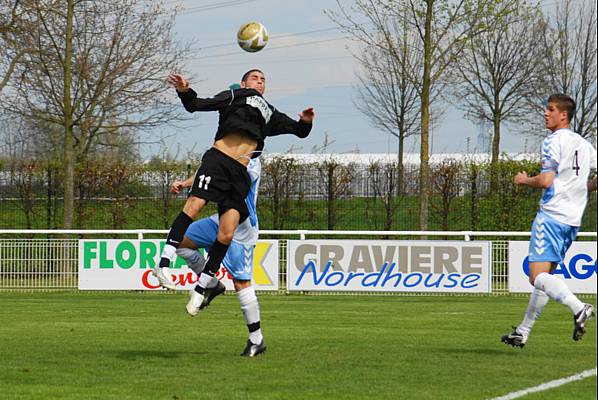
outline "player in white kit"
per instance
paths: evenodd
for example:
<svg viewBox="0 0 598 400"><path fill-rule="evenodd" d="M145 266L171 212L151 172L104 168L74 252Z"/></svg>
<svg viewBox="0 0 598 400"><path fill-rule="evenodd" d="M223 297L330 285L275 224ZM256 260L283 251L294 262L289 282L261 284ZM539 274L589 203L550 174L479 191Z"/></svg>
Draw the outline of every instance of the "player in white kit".
<svg viewBox="0 0 598 400"><path fill-rule="evenodd" d="M597 166L596 151L590 143L570 129L570 121L575 111L575 104L569 96L561 94L550 95L544 115L545 125L551 132L543 141L541 159L542 165L540 174L530 178L525 172L519 172L514 178L514 184L545 189L538 212L532 225L529 249L529 279L533 289L523 321L510 333L502 336L501 341L514 347L522 347L526 344L533 325L550 298L568 307L574 316L573 340L578 341L584 336L586 323L594 314L594 307L590 304L584 304L570 291L565 282L551 274L564 258L566 252L576 237L587 201L588 189L596 191L596 177L589 181L590 171Z"/></svg>
<svg viewBox="0 0 598 400"><path fill-rule="evenodd" d="M264 352L266 348L261 329L259 303L254 289L251 284L254 248L258 240L259 228L256 210L257 196L261 173L261 164L258 158L252 158L247 167L247 171L251 179L251 186L245 201L249 211L249 217L242 222L236 229L230 246L222 263L231 275L249 333L249 337L242 356L254 357ZM218 213L209 217L193 222L188 228L182 241L176 253L185 259L190 268L199 276L204 268L206 260L196 249L201 248L208 250L217 236L219 223ZM225 292L225 286L215 277L213 277L201 296L196 287L190 291L190 299L186 307L188 313L193 317L210 304L213 298ZM172 189L176 194L183 188L192 186L193 177L185 181L173 182Z"/></svg>

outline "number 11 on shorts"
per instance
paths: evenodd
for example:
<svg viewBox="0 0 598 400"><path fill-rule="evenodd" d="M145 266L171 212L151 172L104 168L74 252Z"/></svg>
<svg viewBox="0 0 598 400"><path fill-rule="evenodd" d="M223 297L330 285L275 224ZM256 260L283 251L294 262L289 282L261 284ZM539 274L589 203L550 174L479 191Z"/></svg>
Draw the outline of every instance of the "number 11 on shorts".
<svg viewBox="0 0 598 400"><path fill-rule="evenodd" d="M208 186L211 180L211 178L210 176L206 176L202 174L202 175L199 176L198 188L201 189L208 190Z"/></svg>

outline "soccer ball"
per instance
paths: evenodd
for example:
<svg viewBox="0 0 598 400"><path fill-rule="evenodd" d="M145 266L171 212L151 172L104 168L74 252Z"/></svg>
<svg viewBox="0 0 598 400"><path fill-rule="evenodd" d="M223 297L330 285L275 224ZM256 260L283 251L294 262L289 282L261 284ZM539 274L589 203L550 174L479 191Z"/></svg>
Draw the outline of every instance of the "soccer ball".
<svg viewBox="0 0 598 400"><path fill-rule="evenodd" d="M247 52L255 52L259 51L265 47L268 41L268 34L266 28L259 22L249 22L241 26L237 34L237 40L240 47Z"/></svg>

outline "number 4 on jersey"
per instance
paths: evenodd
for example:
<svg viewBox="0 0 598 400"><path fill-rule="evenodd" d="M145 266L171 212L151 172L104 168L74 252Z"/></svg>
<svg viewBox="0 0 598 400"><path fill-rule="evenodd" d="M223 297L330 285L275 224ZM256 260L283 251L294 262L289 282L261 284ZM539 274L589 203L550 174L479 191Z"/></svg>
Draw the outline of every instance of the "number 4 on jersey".
<svg viewBox="0 0 598 400"><path fill-rule="evenodd" d="M578 161L578 151L576 150L574 154L573 164L572 168L575 172L577 177L578 175L579 177L579 173L580 167Z"/></svg>

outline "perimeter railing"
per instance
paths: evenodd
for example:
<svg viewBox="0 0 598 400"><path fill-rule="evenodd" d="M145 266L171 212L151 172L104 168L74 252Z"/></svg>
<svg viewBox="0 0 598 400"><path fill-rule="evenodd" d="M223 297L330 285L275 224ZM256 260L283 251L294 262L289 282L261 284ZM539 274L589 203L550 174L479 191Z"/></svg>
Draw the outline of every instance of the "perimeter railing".
<svg viewBox="0 0 598 400"><path fill-rule="evenodd" d="M120 238L153 239L165 237L169 230L152 230L142 229L120 230L26 230L0 230L0 290L64 290L77 289L78 285L79 239ZM490 241L492 245L493 294L501 294L508 293L508 248L509 240L524 240L530 236L530 232L462 231L344 231L312 230L260 230L260 237L279 240L280 267L279 288L286 288L287 245L289 239L377 239L419 240L423 239L458 240L470 241L478 239ZM597 239L597 232L579 232L577 238L583 240Z"/></svg>

